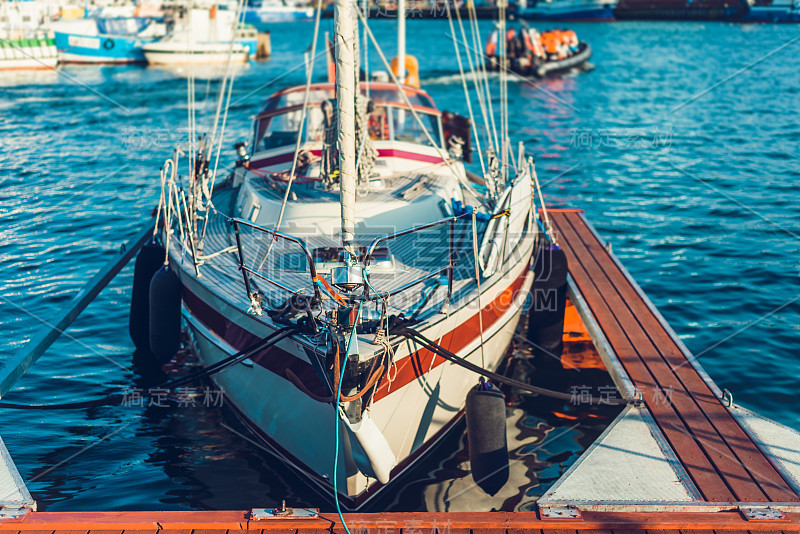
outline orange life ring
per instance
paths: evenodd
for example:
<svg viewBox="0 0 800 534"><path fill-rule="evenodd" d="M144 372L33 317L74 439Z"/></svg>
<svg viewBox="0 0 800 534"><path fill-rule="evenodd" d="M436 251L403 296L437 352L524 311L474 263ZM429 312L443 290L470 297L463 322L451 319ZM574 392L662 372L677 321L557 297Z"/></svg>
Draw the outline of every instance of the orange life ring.
<svg viewBox="0 0 800 534"><path fill-rule="evenodd" d="M420 88L419 69L419 63L415 56L411 55L405 55L405 67L406 75L403 84L417 88ZM395 76L399 78L398 59L396 56L391 63L391 69Z"/></svg>

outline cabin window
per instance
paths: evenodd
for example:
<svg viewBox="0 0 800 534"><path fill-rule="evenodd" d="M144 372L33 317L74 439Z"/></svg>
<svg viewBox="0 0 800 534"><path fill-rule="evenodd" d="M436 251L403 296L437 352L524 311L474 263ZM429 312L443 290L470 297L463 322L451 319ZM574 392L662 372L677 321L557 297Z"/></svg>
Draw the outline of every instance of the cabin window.
<svg viewBox="0 0 800 534"><path fill-rule="evenodd" d="M387 108L390 121L390 128L394 140L421 144L430 146L430 142L427 136L409 108L391 107ZM436 146L441 146L439 119L437 116L425 113L419 112L418 113L422 123L434 141Z"/></svg>
<svg viewBox="0 0 800 534"><path fill-rule="evenodd" d="M302 109L298 109L264 119L259 123L259 130L263 133L258 145L263 149L271 149L296 144L298 132L302 118ZM306 127L302 133L305 142L318 142L322 140L324 131L322 110L316 106L309 106L307 110ZM306 131L310 132L307 136Z"/></svg>
<svg viewBox="0 0 800 534"><path fill-rule="evenodd" d="M394 140L420 144L430 146L430 142L408 106L378 104L369 116L368 129L370 137L374 140ZM296 106L281 113L263 118L258 122L257 129L258 141L256 145L261 150L266 150L295 145L302 118L302 106ZM322 141L324 136L324 119L321 106L316 103L308 106L307 112L306 127L301 134L304 142L317 143ZM417 113L437 147L442 147L440 120L439 115L418 109Z"/></svg>

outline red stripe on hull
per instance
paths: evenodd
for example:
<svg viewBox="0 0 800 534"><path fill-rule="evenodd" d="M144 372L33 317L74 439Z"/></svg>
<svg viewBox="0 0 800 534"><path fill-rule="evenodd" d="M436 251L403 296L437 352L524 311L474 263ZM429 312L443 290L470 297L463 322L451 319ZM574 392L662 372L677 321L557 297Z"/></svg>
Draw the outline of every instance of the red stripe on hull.
<svg viewBox="0 0 800 534"><path fill-rule="evenodd" d="M440 163L444 161L441 157L422 154L414 152L392 149L378 149L378 157L394 157L414 161L429 163ZM276 165L292 162L294 158L293 151L263 159L255 160L250 163L250 168L259 169ZM321 150L310 150L309 152L316 156L321 156Z"/></svg>
<svg viewBox="0 0 800 534"><path fill-rule="evenodd" d="M184 303L193 316L211 331L224 340L236 350L241 351L258 342L260 338L235 323L220 313L184 286L183 291L183 297ZM287 380L286 370L291 370L313 394L323 397L330 395L317 375L316 371L311 364L276 346L272 346L255 354L250 360L262 367Z"/></svg>
<svg viewBox="0 0 800 534"><path fill-rule="evenodd" d="M183 300L188 310L211 331L239 351L259 341L259 337L246 330L223 315L184 286ZM328 392L311 364L298 358L291 353L275 347L271 347L250 358L253 362L287 380L285 371L289 369L302 380L311 393L321 396L328 396ZM385 376L379 385L373 400L377 401L402 388L447 361L426 349L421 349L397 361L397 373L391 383ZM523 269L517 279L490 303L481 310L484 332L491 328L511 307L521 288L528 273L528 269ZM481 317L476 313L466 321L442 336L440 344L449 351L457 353L480 336Z"/></svg>
<svg viewBox="0 0 800 534"><path fill-rule="evenodd" d="M510 308L518 294L528 273L528 269L524 269L517 279L487 306L459 326L442 337L439 345L454 353L458 353L477 338L481 334L480 326L482 314L484 333L493 326ZM397 375L391 383L385 377L380 383L374 398L377 401L417 379L419 377L447 361L443 358L426 349L421 349L397 362Z"/></svg>

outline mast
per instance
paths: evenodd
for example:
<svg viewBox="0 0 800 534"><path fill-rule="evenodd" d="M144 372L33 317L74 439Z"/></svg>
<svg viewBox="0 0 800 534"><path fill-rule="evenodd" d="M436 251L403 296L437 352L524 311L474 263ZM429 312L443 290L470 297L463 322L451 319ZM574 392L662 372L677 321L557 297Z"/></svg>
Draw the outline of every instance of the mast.
<svg viewBox="0 0 800 534"><path fill-rule="evenodd" d="M354 0L335 0L334 21L335 54L336 68L336 107L338 131L341 213L341 234L343 247L353 261L355 256L352 243L354 236L356 177L355 100L356 99L355 46L356 32Z"/></svg>
<svg viewBox="0 0 800 534"><path fill-rule="evenodd" d="M398 0L397 5L398 32L397 37L398 48L397 57L398 64L397 75L397 79L401 84L405 84L406 74L405 62L406 52L406 4L405 0Z"/></svg>

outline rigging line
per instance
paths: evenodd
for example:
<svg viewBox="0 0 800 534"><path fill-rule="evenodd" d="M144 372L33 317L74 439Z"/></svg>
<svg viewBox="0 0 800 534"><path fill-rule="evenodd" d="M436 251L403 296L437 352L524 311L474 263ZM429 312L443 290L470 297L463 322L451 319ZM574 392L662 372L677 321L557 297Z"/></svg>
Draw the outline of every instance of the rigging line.
<svg viewBox="0 0 800 534"><path fill-rule="evenodd" d="M365 21L363 25L365 26L363 34L364 50L364 55L363 68L365 76L365 82L366 96L368 100L370 97L370 84L369 65L368 48L369 50L366 27L367 21ZM369 8L369 0L363 0L364 10L366 13Z"/></svg>
<svg viewBox="0 0 800 534"><path fill-rule="evenodd" d="M297 135L292 163L289 178L276 225L274 230L279 231L288 201L293 181L294 182L300 146L302 142L303 132L304 128L307 129L306 125L308 105L313 72L313 66L316 59L316 52L322 8L322 0L318 0L312 43L311 59L306 70L307 70L306 83L304 91L303 105ZM269 246L264 256L259 265L260 270L268 257L276 240L270 240Z"/></svg>
<svg viewBox="0 0 800 534"><path fill-rule="evenodd" d="M475 125L475 119L468 87L461 58L460 48L455 37L455 31L450 8L450 2L446 0L445 4L448 20L451 32L453 35L453 44L460 73L462 85L464 92L467 106L471 123ZM478 153L482 174L486 178L486 169L481 149L479 136L476 131L475 137L476 149ZM488 179L486 183L492 183Z"/></svg>
<svg viewBox="0 0 800 534"><path fill-rule="evenodd" d="M544 220L545 228L553 244L558 245L555 233L553 230L547 211L546 205L544 201L540 182L539 182L535 167L535 163L532 157L529 160L530 172L536 188L542 209Z"/></svg>
<svg viewBox="0 0 800 534"><path fill-rule="evenodd" d="M205 176L201 185L202 189L201 194L206 197L209 205L212 209L215 209L211 199L215 185L218 167L222 146L233 87L236 75L235 71L231 71L227 95L217 147L215 162L213 171L210 177L210 184L208 184L209 177ZM234 30L232 44L235 40L237 30L241 22L239 17L244 18L244 0L241 0L238 7L239 11L234 23ZM202 243L204 239L209 218L209 210L206 210L206 216L204 217L203 226L200 236L199 242ZM232 52L232 45L227 60L226 75L231 62ZM220 93L220 103L222 100L224 87ZM213 148L214 137L212 134L212 150Z"/></svg>
<svg viewBox="0 0 800 534"><path fill-rule="evenodd" d="M237 10L233 20L233 26L231 30L230 42L226 59L225 68L220 88L219 96L215 113L211 136L212 144L215 144L220 115L222 111L222 104L225 98L225 94L229 76L231 72L230 70L232 61L233 51L236 41L236 36L239 20L244 10L242 8L243 0L237 1Z"/></svg>
<svg viewBox="0 0 800 534"><path fill-rule="evenodd" d="M493 145L490 143L496 154L499 147L491 96L491 92L486 67L484 54L482 52L482 40L477 20L477 15L475 9L474 2L468 2L468 7L471 23L471 29L473 37L473 49L476 63L479 67L480 79L485 87L485 100L491 127L491 133L486 133L494 140ZM469 47L465 40L465 46Z"/></svg>
<svg viewBox="0 0 800 534"><path fill-rule="evenodd" d="M485 368L484 340L483 337L484 332L483 325L483 311L481 303L481 276L479 264L479 251L477 239L477 212L473 208L472 213L472 222L473 248L475 271L475 275L477 286L477 297L479 324L480 347L481 353L481 367Z"/></svg>
<svg viewBox="0 0 800 534"><path fill-rule="evenodd" d="M216 138L216 133L212 133L212 148L215 141L217 142L217 151L213 174L211 175L212 179L212 191L213 189L213 180L215 179L223 140L230 103L232 90L236 75L236 69L231 69L233 44L234 45L238 28L244 17L244 10L243 8L244 0L240 0L237 9L237 15L234 21L233 35L226 65L226 77L230 76L230 80L228 84L227 96L223 114L222 124L220 128L219 139ZM220 97L219 104L222 102L225 90L224 85L220 92ZM213 131L216 132L216 118Z"/></svg>
<svg viewBox="0 0 800 534"><path fill-rule="evenodd" d="M383 64L392 80L397 88L399 94L410 111L415 120L427 138L432 147L437 151L458 181L466 191L470 192L477 201L485 205L485 201L481 197L467 181L457 172L449 155L436 143L416 110L411 104L409 99L403 87L398 80L391 68L371 29L365 25L365 28ZM367 19L358 7L355 10L362 23Z"/></svg>
<svg viewBox="0 0 800 534"><path fill-rule="evenodd" d="M343 384L344 373L349 357L353 342L357 343L356 330L356 326L360 317L363 303L363 300L359 305L351 334L346 346L346 350L345 355L341 369L335 396L334 410L335 412L335 446L334 455L333 480L334 498L339 518L347 534L351 533L345 521L341 509L339 500L338 483L338 463L340 446L340 442L339 438L341 425L347 417L340 405L341 399L341 392ZM335 339L333 343L339 343Z"/></svg>
<svg viewBox="0 0 800 534"><path fill-rule="evenodd" d="M505 186L508 180L508 155L507 150L508 128L508 85L507 70L509 65L508 56L508 43L506 35L507 28L506 21L506 4L505 0L500 0L499 11L499 16L501 28L500 42L502 43L501 52L501 65L500 80L501 90L500 94L501 102L501 143L500 147L502 151L501 158L501 175Z"/></svg>
<svg viewBox="0 0 800 534"><path fill-rule="evenodd" d="M490 132L491 132L487 114L487 110L481 82L480 73L473 62L472 56L470 52L462 18L459 10L457 8L456 14L462 39L465 44L465 48L469 69L473 74L473 82L478 99L479 105L481 109L482 116L486 130L487 140L488 145L491 146L492 140ZM476 137L478 135L476 131Z"/></svg>

